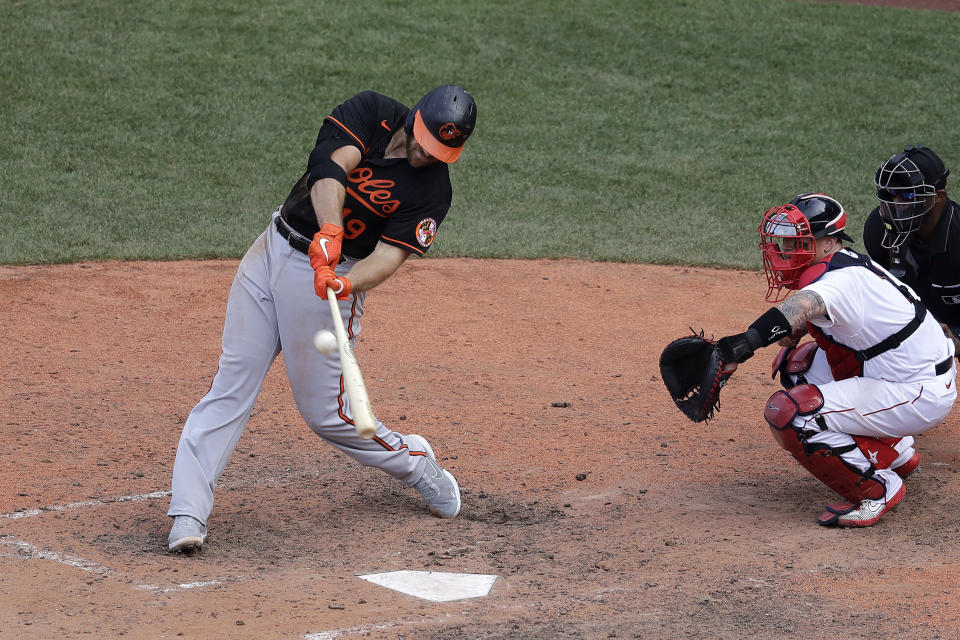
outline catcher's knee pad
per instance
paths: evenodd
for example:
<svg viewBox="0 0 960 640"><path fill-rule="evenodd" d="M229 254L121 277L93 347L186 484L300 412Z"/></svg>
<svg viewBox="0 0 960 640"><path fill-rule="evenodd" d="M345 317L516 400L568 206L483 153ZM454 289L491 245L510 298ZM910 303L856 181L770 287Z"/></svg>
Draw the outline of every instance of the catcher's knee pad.
<svg viewBox="0 0 960 640"><path fill-rule="evenodd" d="M884 497L886 489L881 479L874 477L875 467L871 464L864 472L857 469L843 459L843 455L857 448L856 443L841 447L833 447L823 443L809 443L808 438L818 432L804 430L792 424L795 417L814 415L822 408L824 403L822 395L816 385L802 384L785 391L778 391L771 396L766 405L764 415L777 442L814 476L846 499L856 503L864 499L880 499Z"/></svg>
<svg viewBox="0 0 960 640"><path fill-rule="evenodd" d="M776 378L779 372L781 385L786 389L790 389L799 384L806 384L806 379L804 375L810 369L818 347L816 342L810 341L796 347L783 347L773 361L771 369L771 377ZM796 383L790 376L796 376Z"/></svg>

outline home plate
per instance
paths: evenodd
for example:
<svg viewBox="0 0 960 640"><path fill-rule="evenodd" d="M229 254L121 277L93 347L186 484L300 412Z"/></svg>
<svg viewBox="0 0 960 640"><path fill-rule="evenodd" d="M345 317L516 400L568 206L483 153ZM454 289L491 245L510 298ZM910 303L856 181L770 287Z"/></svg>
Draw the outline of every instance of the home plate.
<svg viewBox="0 0 960 640"><path fill-rule="evenodd" d="M484 596L488 595L497 576L492 575L403 570L383 573L363 575L358 577L370 582L408 595L435 602L443 602Z"/></svg>

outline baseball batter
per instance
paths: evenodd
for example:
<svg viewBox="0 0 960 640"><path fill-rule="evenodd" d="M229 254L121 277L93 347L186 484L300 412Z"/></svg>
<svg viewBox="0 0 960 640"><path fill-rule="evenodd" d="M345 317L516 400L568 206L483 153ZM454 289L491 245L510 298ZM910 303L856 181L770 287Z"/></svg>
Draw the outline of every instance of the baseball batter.
<svg viewBox="0 0 960 640"><path fill-rule="evenodd" d="M351 407L342 386L340 361L336 353L321 354L312 346L318 329L334 329L325 290L334 289L351 344L360 333L366 293L391 276L410 255L423 255L430 247L453 199L447 165L456 161L476 124L476 105L471 95L456 85L444 85L429 92L411 109L386 96L370 91L357 94L335 108L324 120L303 175L241 261L228 298L219 366L210 389L189 414L180 438L174 466L169 516L175 517L167 545L172 552L200 548L207 535L206 523L214 505L213 490L241 435L268 370L282 350L287 374L300 415L317 435L363 465L376 467L417 489L435 515L449 519L460 512L460 491L454 476L437 464L432 448L422 436L398 434L379 421L374 439L361 439L353 427Z"/></svg>
<svg viewBox="0 0 960 640"><path fill-rule="evenodd" d="M778 443L815 476L848 500L828 506L816 521L820 524L859 527L871 526L904 498L905 480L920 464L913 437L935 426L947 416L956 400L954 346L913 291L868 258L844 247L846 214L840 203L825 194L803 194L787 204L767 210L759 227L763 263L769 285L767 301L781 301L785 290L796 292L760 316L745 332L718 341L722 360L733 370L759 348L778 342L784 347L774 363L774 375L779 372L785 389L770 396L763 413ZM815 340L796 347L799 338L808 332Z"/></svg>

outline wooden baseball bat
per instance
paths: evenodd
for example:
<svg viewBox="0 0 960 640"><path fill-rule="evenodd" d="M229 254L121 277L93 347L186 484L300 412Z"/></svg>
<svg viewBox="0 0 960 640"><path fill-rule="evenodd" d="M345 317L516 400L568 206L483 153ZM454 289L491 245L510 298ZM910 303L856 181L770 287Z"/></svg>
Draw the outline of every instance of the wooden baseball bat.
<svg viewBox="0 0 960 640"><path fill-rule="evenodd" d="M340 310L336 295L332 289L327 287L327 299L330 304L341 365L344 386L347 393L356 431L361 438L372 439L377 431L376 419L373 414L369 398L359 366L352 349L340 314Z"/></svg>

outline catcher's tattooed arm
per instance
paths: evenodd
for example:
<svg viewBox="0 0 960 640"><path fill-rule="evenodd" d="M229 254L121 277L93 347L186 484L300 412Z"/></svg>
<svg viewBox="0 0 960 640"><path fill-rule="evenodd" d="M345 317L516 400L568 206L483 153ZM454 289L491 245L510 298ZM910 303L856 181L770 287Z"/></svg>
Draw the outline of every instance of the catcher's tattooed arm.
<svg viewBox="0 0 960 640"><path fill-rule="evenodd" d="M814 292L801 290L780 304L770 309L753 323L746 332L721 338L717 344L724 366L724 371L734 371L737 364L745 361L751 357L756 349L778 342L786 346L785 341L795 342L805 330L807 321L815 317L826 315L826 307L821 297Z"/></svg>
<svg viewBox="0 0 960 640"><path fill-rule="evenodd" d="M827 312L824 301L817 293L807 290L801 290L775 307L782 313L789 323L793 334L804 331L809 320L818 316L825 316Z"/></svg>

